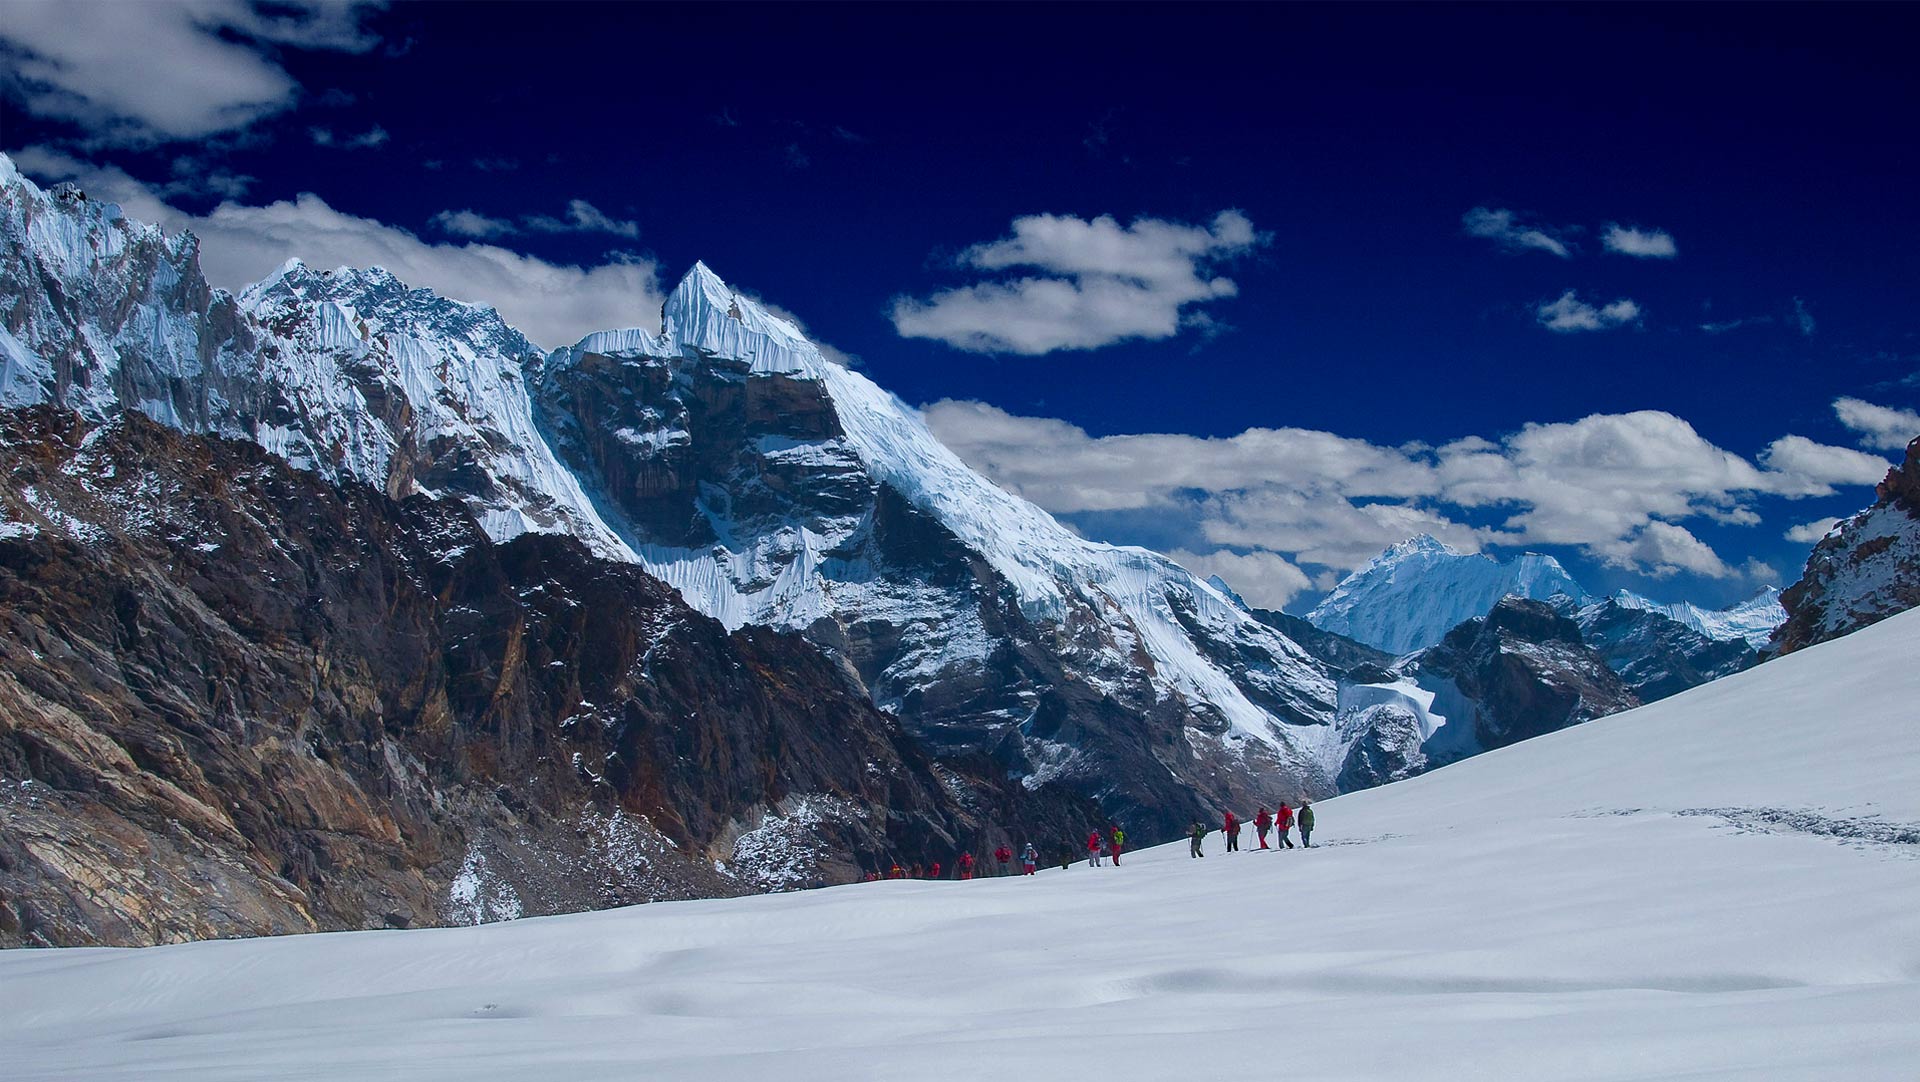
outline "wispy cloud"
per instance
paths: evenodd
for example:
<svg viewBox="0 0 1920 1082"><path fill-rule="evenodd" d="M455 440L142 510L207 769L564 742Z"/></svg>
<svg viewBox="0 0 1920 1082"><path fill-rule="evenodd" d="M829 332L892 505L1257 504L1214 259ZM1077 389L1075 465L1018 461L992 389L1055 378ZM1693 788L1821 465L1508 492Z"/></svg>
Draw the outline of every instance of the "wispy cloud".
<svg viewBox="0 0 1920 1082"><path fill-rule="evenodd" d="M1672 259L1677 257L1678 251L1674 236L1662 229L1645 229L1635 226L1624 226L1618 223L1607 223L1601 237L1603 246L1607 251L1638 258Z"/></svg>
<svg viewBox="0 0 1920 1082"><path fill-rule="evenodd" d="M115 3L90 0L15 2L6 4L0 35L9 47L9 73L0 83L29 113L78 123L99 143L133 145L197 138L240 128L294 105L301 89L275 58L281 49L364 53L379 43L366 26L366 15L382 4L294 0L268 5L238 0L195 0L191 3Z"/></svg>
<svg viewBox="0 0 1920 1082"><path fill-rule="evenodd" d="M1535 310L1536 319L1544 328L1557 333L1575 333L1600 331L1630 324L1639 320L1643 313L1637 303L1630 299L1623 298L1598 306L1579 299L1573 290L1567 290L1557 299L1539 304Z"/></svg>
<svg viewBox="0 0 1920 1082"><path fill-rule="evenodd" d="M430 224L450 235L471 238L496 238L522 233L604 233L631 239L639 238L638 221L614 218L583 199L573 199L563 216L527 215L516 220L486 215L470 209L440 211L430 219Z"/></svg>
<svg viewBox="0 0 1920 1082"><path fill-rule="evenodd" d="M1090 219L1038 214L1014 220L1010 237L968 248L957 260L962 266L989 273L1031 268L1042 274L990 281L937 292L927 299L897 298L891 316L901 336L935 339L967 351L1039 355L1059 350L1099 348L1132 339L1166 339L1193 321L1185 309L1238 294L1233 280L1212 275L1213 267L1267 242L1243 213L1231 210L1219 213L1205 226L1144 217L1123 226L1111 215Z"/></svg>
<svg viewBox="0 0 1920 1082"><path fill-rule="evenodd" d="M1572 245L1564 238L1569 231L1537 223L1524 222L1516 211L1482 206L1473 208L1462 215L1462 226L1467 235L1491 241L1504 250L1518 252L1534 250L1547 252L1564 259L1572 258Z"/></svg>
<svg viewBox="0 0 1920 1082"><path fill-rule="evenodd" d="M1794 324L1803 337L1812 337L1817 332L1817 324L1803 299L1796 296L1792 301L1793 307L1792 317Z"/></svg>
<svg viewBox="0 0 1920 1082"><path fill-rule="evenodd" d="M377 125L358 135L337 134L329 128L318 126L309 128L309 135L313 143L318 146L343 149L371 149L380 147L389 141L389 133L382 127Z"/></svg>
<svg viewBox="0 0 1920 1082"><path fill-rule="evenodd" d="M1783 534L1784 538L1797 543L1808 544L1816 543L1825 537L1841 520L1835 517L1828 517L1792 527Z"/></svg>

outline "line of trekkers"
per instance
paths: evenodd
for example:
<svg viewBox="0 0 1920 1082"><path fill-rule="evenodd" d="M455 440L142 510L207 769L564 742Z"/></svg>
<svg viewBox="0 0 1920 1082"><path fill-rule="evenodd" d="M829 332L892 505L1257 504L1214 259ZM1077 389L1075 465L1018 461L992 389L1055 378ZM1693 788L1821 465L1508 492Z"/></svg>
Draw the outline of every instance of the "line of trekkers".
<svg viewBox="0 0 1920 1082"><path fill-rule="evenodd" d="M1014 874L1015 851L1004 842L991 853L992 865L976 860L971 852L961 852L950 872L938 861L922 864L917 862L905 867L895 861L884 871L868 870L862 880L870 882L882 879L940 879L950 877L959 880L971 880L977 876L1002 876ZM1104 831L1096 830L1088 834L1084 850L1090 865L1096 867L1107 861L1119 865L1126 838L1125 832L1116 825ZM1035 875L1041 862L1040 852L1032 842L1026 842L1018 853L1018 874ZM1059 853L1059 866L1064 870L1077 859L1077 848L1064 848Z"/></svg>
<svg viewBox="0 0 1920 1082"><path fill-rule="evenodd" d="M1302 847L1311 847L1310 838L1314 823L1314 813L1309 800L1303 797L1297 814L1283 800L1277 813L1270 813L1264 805L1260 806L1253 822L1261 849L1277 848L1294 849L1289 830L1298 825ZM1241 831L1244 824L1235 813L1228 811L1224 816L1221 832L1225 838L1227 852L1239 851ZM1195 820L1189 828L1190 858L1204 858L1203 842L1208 830L1201 822ZM1269 847L1269 833L1277 827L1277 846Z"/></svg>

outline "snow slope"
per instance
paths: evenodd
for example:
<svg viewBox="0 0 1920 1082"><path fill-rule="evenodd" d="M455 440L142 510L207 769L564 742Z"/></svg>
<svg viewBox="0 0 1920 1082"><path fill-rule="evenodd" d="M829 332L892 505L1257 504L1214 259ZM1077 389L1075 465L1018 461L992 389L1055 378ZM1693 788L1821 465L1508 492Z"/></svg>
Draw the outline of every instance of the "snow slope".
<svg viewBox="0 0 1920 1082"><path fill-rule="evenodd" d="M1467 554L1424 534L1391 546L1340 582L1306 617L1315 625L1398 655L1435 644L1452 628L1473 617L1485 615L1502 597L1513 595L1542 600L1564 593L1579 602L1588 595L1553 557L1527 552L1505 562L1484 554Z"/></svg>
<svg viewBox="0 0 1920 1082"><path fill-rule="evenodd" d="M1047 870L1034 880L872 884L728 901L679 903L459 929L338 934L128 950L19 951L0 955L0 1038L11 1079L765 1079L1167 1078L1912 1080L1920 1055L1920 714L1920 613L1910 613L1652 705L1495 751L1418 778L1321 803L1314 851L1223 853L1216 834L1198 863L1176 845L1129 855L1120 869Z"/></svg>

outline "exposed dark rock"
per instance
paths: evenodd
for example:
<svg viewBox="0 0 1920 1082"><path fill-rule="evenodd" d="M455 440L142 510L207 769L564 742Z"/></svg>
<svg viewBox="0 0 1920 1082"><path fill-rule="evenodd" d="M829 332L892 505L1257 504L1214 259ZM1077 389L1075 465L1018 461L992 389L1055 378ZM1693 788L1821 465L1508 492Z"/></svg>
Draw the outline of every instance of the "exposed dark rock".
<svg viewBox="0 0 1920 1082"><path fill-rule="evenodd" d="M243 443L181 434L138 416L91 431L69 413L42 408L0 415L0 944L156 943L207 936L436 924L849 880L893 857L941 859L1009 837L1079 837L1098 817L1086 802L1049 786L1029 793L985 760L935 765L843 668L798 636L759 629L730 633L636 567L596 559L570 538L531 535L493 546L459 505L330 484Z"/></svg>
<svg viewBox="0 0 1920 1082"><path fill-rule="evenodd" d="M1436 765L1476 751L1499 747L1640 705L1641 701L1599 653L1583 644L1578 625L1543 602L1508 596L1487 616L1457 625L1439 644L1419 653L1414 666L1423 686L1434 686L1440 693L1433 706L1448 722L1425 749Z"/></svg>
<svg viewBox="0 0 1920 1082"><path fill-rule="evenodd" d="M1907 447L1904 463L1890 470L1876 488L1876 503L1842 523L1817 544L1810 555L1802 578L1780 595L1789 618L1775 633L1769 648L1779 655L1833 639L1920 605L1920 440L1918 436Z"/></svg>
<svg viewBox="0 0 1920 1082"><path fill-rule="evenodd" d="M1577 616L1583 640L1600 654L1643 702L1651 702L1750 667L1759 660L1759 653L1744 640L1712 640L1660 612L1626 607L1610 599L1579 610Z"/></svg>

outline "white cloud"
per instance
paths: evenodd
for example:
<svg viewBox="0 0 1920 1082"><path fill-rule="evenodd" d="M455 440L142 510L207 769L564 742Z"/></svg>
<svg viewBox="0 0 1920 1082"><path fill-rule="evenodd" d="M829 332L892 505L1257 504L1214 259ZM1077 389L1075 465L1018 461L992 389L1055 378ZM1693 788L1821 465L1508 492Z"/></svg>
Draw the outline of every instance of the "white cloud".
<svg viewBox="0 0 1920 1082"><path fill-rule="evenodd" d="M935 339L967 351L1037 355L1065 349L1094 349L1132 339L1166 339L1192 320L1186 307L1236 295L1238 289L1229 278L1208 276L1215 263L1244 254L1265 241L1245 215L1229 209L1203 226L1142 217L1123 227L1110 215L1088 220L1067 216L1033 215L1014 220L1010 237L968 249L958 260L963 265L989 272L1033 267L1046 275L987 282L941 291L926 300L898 297L891 312L894 325L901 336Z"/></svg>
<svg viewBox="0 0 1920 1082"><path fill-rule="evenodd" d="M1536 318L1541 325L1557 333L1572 333L1604 330L1636 322L1642 314L1638 305L1630 299L1619 299L1602 306L1596 306L1579 299L1573 290L1567 290L1556 300L1541 303L1536 309Z"/></svg>
<svg viewBox="0 0 1920 1082"><path fill-rule="evenodd" d="M102 141L133 144L201 137L246 126L261 117L289 108L297 100L299 86L269 55L276 47L363 53L378 42L364 27L364 17L376 4L293 0L261 8L242 0L183 0L169 3L111 2L93 0L9 0L0 27L11 70L5 87L30 113L77 122Z"/></svg>
<svg viewBox="0 0 1920 1082"><path fill-rule="evenodd" d="M1785 539L1799 543L1812 544L1822 540L1841 520L1836 517L1829 517L1794 526L1784 533Z"/></svg>
<svg viewBox="0 0 1920 1082"><path fill-rule="evenodd" d="M1204 554L1180 549L1166 553L1174 561L1204 579L1216 575L1252 606L1280 610L1299 593L1312 588L1311 580L1298 567L1275 553L1258 550L1242 554L1225 548Z"/></svg>
<svg viewBox="0 0 1920 1082"><path fill-rule="evenodd" d="M1861 434L1861 445L1884 450L1903 451L1910 441L1920 436L1920 412L1883 406L1850 397L1840 397L1832 403L1841 424Z"/></svg>
<svg viewBox="0 0 1920 1082"><path fill-rule="evenodd" d="M1635 226L1624 226L1617 223L1607 223L1602 234L1602 244L1606 251L1638 258L1672 259L1677 257L1677 245L1673 236L1664 230L1656 229L1645 229Z"/></svg>
<svg viewBox="0 0 1920 1082"><path fill-rule="evenodd" d="M1568 231L1543 225L1523 223L1513 210L1483 207L1472 208L1462 216L1462 227L1469 236L1490 240L1505 250L1518 252L1532 250L1544 251L1564 259L1572 258L1572 247L1563 237Z"/></svg>
<svg viewBox="0 0 1920 1082"><path fill-rule="evenodd" d="M451 298L495 306L508 321L542 346L569 344L590 331L621 326L646 326L655 321L663 299L655 263L634 257L616 257L593 267L558 265L487 243L438 244L425 241L403 229L339 211L312 193L258 207L226 200L204 216L172 208L153 190L117 168L93 166L57 152L33 148L13 156L21 169L49 179L76 179L92 196L120 203L129 216L174 230L189 229L200 238L202 270L213 285L236 290L266 275L292 256L316 266L383 266L410 285L429 288Z"/></svg>
<svg viewBox="0 0 1920 1082"><path fill-rule="evenodd" d="M1870 484L1886 469L1884 460L1790 435L1774 441L1753 461L1713 445L1677 416L1657 411L1595 415L1571 422L1528 425L1497 440L1471 437L1438 447L1392 447L1305 429L1253 429L1225 439L1159 433L1096 437L1058 419L1015 416L980 402L941 401L926 407L927 420L941 440L997 482L1059 515L1164 513L1190 523L1191 534L1210 545L1268 552L1304 564L1341 569L1356 567L1388 544L1425 531L1459 547L1550 545L1577 546L1596 558L1658 576L1683 571L1717 577L1740 575L1681 523L1694 518L1735 526L1761 523L1753 500L1827 495L1841 485ZM1477 527L1464 520L1492 515L1494 526ZM1206 547L1188 541L1185 552Z"/></svg>

